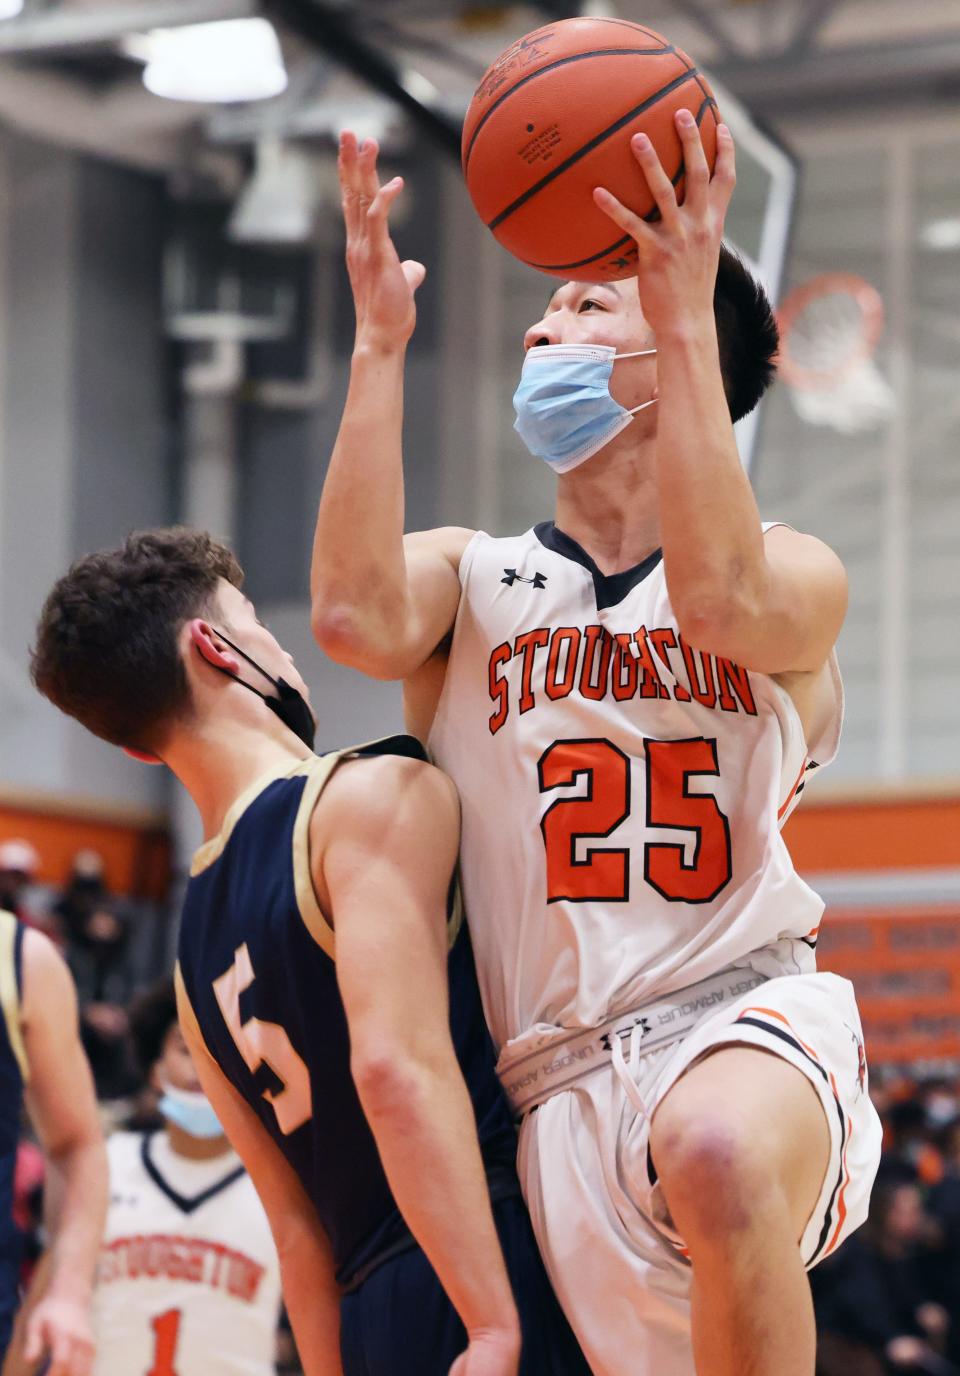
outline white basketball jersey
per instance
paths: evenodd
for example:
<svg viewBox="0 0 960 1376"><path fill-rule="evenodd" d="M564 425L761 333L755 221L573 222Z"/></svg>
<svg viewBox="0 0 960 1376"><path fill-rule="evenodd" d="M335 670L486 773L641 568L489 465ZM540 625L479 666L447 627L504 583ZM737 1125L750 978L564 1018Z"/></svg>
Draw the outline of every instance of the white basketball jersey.
<svg viewBox="0 0 960 1376"><path fill-rule="evenodd" d="M150 1134L119 1132L108 1140L110 1202L94 1297L93 1318L96 1346L94 1376L273 1376L276 1334L281 1296L279 1266L267 1218L252 1183L236 1155L231 1152L212 1161L191 1161L172 1152L165 1132Z"/></svg>
<svg viewBox="0 0 960 1376"><path fill-rule="evenodd" d="M468 545L460 566L461 598L444 685L429 740L431 755L459 786L463 809L462 880L487 1016L497 1046L556 1027L587 1027L738 963L770 975L811 971L823 903L795 872L779 829L799 798L807 771L830 762L838 746L843 695L834 657L826 668L834 703L831 723L820 739L807 743L792 698L771 678L685 644L670 604L660 552L633 569L605 577L577 543L547 522L522 535L497 540L479 531Z"/></svg>

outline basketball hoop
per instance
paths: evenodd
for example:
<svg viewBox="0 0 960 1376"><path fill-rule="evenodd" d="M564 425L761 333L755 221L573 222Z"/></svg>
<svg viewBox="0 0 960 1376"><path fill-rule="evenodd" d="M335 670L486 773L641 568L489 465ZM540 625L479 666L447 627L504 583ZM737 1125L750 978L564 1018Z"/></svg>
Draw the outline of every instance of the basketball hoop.
<svg viewBox="0 0 960 1376"><path fill-rule="evenodd" d="M780 331L779 374L787 385L797 413L809 423L828 426L848 435L880 427L895 410L895 394L873 360L884 326L884 309L880 293L866 280L848 272L820 274L790 292L777 314Z"/></svg>

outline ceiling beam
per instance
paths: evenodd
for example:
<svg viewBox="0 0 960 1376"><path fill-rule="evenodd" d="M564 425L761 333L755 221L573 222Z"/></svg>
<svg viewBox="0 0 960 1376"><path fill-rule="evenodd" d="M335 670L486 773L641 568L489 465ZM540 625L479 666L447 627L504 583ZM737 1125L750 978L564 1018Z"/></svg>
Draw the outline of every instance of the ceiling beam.
<svg viewBox="0 0 960 1376"><path fill-rule="evenodd" d="M787 43L783 49L783 55L797 56L810 50L814 39L840 5L843 0L809 0Z"/></svg>
<svg viewBox="0 0 960 1376"><path fill-rule="evenodd" d="M862 46L820 47L798 55L788 52L765 56L762 61L741 59L711 65L708 74L716 77L753 111L773 120L781 113L913 96L929 98L939 87L960 88L960 33L950 32L910 43L898 42Z"/></svg>
<svg viewBox="0 0 960 1376"><path fill-rule="evenodd" d="M729 27L701 0L676 0L677 9L696 24L706 36L715 43L726 59L735 60L745 57L745 51Z"/></svg>
<svg viewBox="0 0 960 1376"><path fill-rule="evenodd" d="M268 15L275 14L285 25L365 83L407 112L415 123L459 160L461 127L442 107L439 93L427 79L413 69L400 63L389 53L366 42L359 27L351 22L342 8L315 0L264 0L264 9Z"/></svg>
<svg viewBox="0 0 960 1376"><path fill-rule="evenodd" d="M137 33L152 29L251 16L259 12L257 0L147 0L147 3L117 5L97 10L58 8L31 14L0 24L0 55L30 54L108 45L131 33Z"/></svg>

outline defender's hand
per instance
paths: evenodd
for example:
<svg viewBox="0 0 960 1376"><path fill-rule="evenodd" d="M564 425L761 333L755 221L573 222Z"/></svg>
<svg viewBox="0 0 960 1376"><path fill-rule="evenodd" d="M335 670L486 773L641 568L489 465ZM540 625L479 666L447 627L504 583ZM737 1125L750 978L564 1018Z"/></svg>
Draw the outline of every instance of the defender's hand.
<svg viewBox="0 0 960 1376"><path fill-rule="evenodd" d="M389 232L388 211L404 186L399 176L381 187L377 172L377 141L368 138L358 145L355 134L346 130L340 137L338 168L346 233L346 259L355 306L358 344L389 345L406 344L413 332L416 320L414 293L425 278L425 266L412 260L400 261Z"/></svg>
<svg viewBox="0 0 960 1376"><path fill-rule="evenodd" d="M492 1330L471 1336L468 1349L454 1363L448 1376L517 1376L520 1353L520 1338L517 1332L503 1332Z"/></svg>
<svg viewBox="0 0 960 1376"><path fill-rule="evenodd" d="M638 133L631 141L632 149L661 217L651 224L634 214L605 188L594 189L595 204L636 241L638 253L637 274L640 301L646 319L659 338L673 329L683 332L706 317L713 318L713 297L725 216L736 181L733 139L726 125L719 125L717 135L717 158L711 178L696 120L689 110L677 111L676 122L683 149L685 172L684 204L678 205L675 190L647 136Z"/></svg>
<svg viewBox="0 0 960 1376"><path fill-rule="evenodd" d="M92 1370L94 1354L94 1342L87 1307L76 1301L48 1296L37 1304L27 1323L24 1347L24 1358L29 1363L37 1362L45 1353L49 1354L50 1364L45 1370L48 1376L88 1376Z"/></svg>

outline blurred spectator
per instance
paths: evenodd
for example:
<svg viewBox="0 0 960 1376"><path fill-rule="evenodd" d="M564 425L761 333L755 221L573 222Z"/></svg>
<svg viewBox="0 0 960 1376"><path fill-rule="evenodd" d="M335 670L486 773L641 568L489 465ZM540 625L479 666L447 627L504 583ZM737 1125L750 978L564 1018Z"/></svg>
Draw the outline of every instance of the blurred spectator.
<svg viewBox="0 0 960 1376"><path fill-rule="evenodd" d="M921 1087L921 1101L923 1105L928 1127L935 1131L944 1128L955 1120L960 1112L960 1102L957 1095L957 1084L952 1078L944 1076L926 1079Z"/></svg>
<svg viewBox="0 0 960 1376"><path fill-rule="evenodd" d="M133 976L129 953L129 921L116 899L111 895L105 883L103 859L96 851L80 850L75 857L68 885L52 910L62 926L67 960L80 997L82 1038L94 1075L99 1099L123 1097L134 1090L137 1080L129 1056L127 1005L133 991Z"/></svg>
<svg viewBox="0 0 960 1376"><path fill-rule="evenodd" d="M950 1339L951 1318L946 1308L932 1300L923 1256L931 1237L931 1226L923 1211L919 1185L903 1176L903 1163L895 1162L892 1174L881 1174L873 1196L869 1221L846 1242L838 1254L811 1273L819 1332L817 1376L880 1376L911 1371L933 1376L960 1376L960 1370L943 1355Z"/></svg>
<svg viewBox="0 0 960 1376"><path fill-rule="evenodd" d="M14 1172L12 1217L20 1237L20 1282L22 1290L27 1290L42 1250L43 1196L45 1161L41 1149L28 1138L23 1138L18 1145Z"/></svg>
<svg viewBox="0 0 960 1376"><path fill-rule="evenodd" d="M927 1205L929 1213L937 1228L938 1244L933 1260L932 1275L934 1279L935 1294L953 1318L947 1344L947 1355L960 1368L960 1117L956 1117L943 1133L945 1167L943 1178L931 1191Z"/></svg>
<svg viewBox="0 0 960 1376"><path fill-rule="evenodd" d="M28 890L36 881L40 865L40 855L28 841L21 839L12 839L0 843L0 909L12 913L21 923L43 930L48 924L27 903Z"/></svg>
<svg viewBox="0 0 960 1376"><path fill-rule="evenodd" d="M889 1130L889 1158L904 1166L925 1185L933 1185L940 1179L943 1171L943 1160L935 1141L937 1134L929 1119L927 1110L921 1097L917 1095L892 1105L886 1119Z"/></svg>
<svg viewBox="0 0 960 1376"><path fill-rule="evenodd" d="M97 1343L94 1376L135 1376L139 1373L203 1372L204 1376L273 1376L280 1298L279 1264L266 1215L252 1184L202 1092L177 1022L173 980L166 978L136 1000L130 1011L132 1035L141 1068L158 1093L164 1126L147 1132L116 1132L109 1140L110 1202L93 1306L93 1320Z"/></svg>

